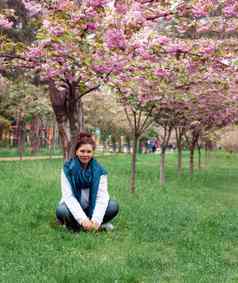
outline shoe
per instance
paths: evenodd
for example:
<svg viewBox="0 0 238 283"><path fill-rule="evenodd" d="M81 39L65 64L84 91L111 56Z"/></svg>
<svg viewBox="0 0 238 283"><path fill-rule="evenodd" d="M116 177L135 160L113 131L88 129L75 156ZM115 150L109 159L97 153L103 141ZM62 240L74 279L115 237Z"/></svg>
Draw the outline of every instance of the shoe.
<svg viewBox="0 0 238 283"><path fill-rule="evenodd" d="M64 222L62 221L58 218L56 218L56 222L55 220L56 225L64 225Z"/></svg>
<svg viewBox="0 0 238 283"><path fill-rule="evenodd" d="M100 230L111 231L114 229L113 225L109 222L107 223L102 224L100 228L102 229Z"/></svg>

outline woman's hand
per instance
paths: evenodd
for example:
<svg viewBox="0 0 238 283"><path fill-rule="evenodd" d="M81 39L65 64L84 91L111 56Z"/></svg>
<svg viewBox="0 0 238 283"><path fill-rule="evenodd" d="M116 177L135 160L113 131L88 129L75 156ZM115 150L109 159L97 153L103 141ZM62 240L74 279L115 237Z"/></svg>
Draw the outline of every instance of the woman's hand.
<svg viewBox="0 0 238 283"><path fill-rule="evenodd" d="M91 220L92 226L93 224L93 229L97 231L100 227L100 225L95 221Z"/></svg>
<svg viewBox="0 0 238 283"><path fill-rule="evenodd" d="M84 229L84 230L89 231L93 230L93 224L90 220L86 219L87 220L82 221L81 224Z"/></svg>
<svg viewBox="0 0 238 283"><path fill-rule="evenodd" d="M100 225L94 221L90 220L86 219L88 220L84 220L81 224L83 228L87 231L97 231L99 229Z"/></svg>

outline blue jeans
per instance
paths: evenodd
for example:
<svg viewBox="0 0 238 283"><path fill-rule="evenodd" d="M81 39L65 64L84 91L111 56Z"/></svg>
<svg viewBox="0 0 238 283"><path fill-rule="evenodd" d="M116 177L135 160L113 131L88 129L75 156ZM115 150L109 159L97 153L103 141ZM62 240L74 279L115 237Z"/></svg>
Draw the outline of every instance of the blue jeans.
<svg viewBox="0 0 238 283"><path fill-rule="evenodd" d="M65 224L68 229L73 231L78 232L80 231L82 227L75 219L64 202L57 207L56 212L56 217L59 224ZM106 223L113 219L118 213L119 211L119 207L118 203L114 200L109 200L109 202L103 219L103 223ZM82 203L82 207L86 215L88 214L88 207L85 207Z"/></svg>

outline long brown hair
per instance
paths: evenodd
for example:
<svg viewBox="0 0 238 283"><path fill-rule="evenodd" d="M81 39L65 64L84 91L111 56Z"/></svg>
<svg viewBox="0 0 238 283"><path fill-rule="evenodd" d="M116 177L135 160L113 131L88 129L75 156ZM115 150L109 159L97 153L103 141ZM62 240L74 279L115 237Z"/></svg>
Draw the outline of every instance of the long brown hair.
<svg viewBox="0 0 238 283"><path fill-rule="evenodd" d="M94 151L96 147L96 144L91 134L85 132L81 132L81 134L80 132L76 139L74 153L76 153L77 149L83 145L85 144L89 144L92 145Z"/></svg>

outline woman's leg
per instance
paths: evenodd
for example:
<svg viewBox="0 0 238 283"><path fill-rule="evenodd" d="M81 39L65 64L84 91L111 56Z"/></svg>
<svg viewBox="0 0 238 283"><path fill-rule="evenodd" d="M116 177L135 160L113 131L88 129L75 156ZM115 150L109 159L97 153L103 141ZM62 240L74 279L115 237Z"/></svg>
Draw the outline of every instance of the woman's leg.
<svg viewBox="0 0 238 283"><path fill-rule="evenodd" d="M113 200L109 200L108 206L107 208L103 219L103 223L106 223L113 219L118 213L119 211L119 206L117 202L118 201Z"/></svg>
<svg viewBox="0 0 238 283"><path fill-rule="evenodd" d="M79 232L81 228L81 226L74 218L69 210L65 204L66 203L61 203L56 210L56 215L57 219L60 224L65 224L68 229L71 230L76 231L74 232Z"/></svg>

